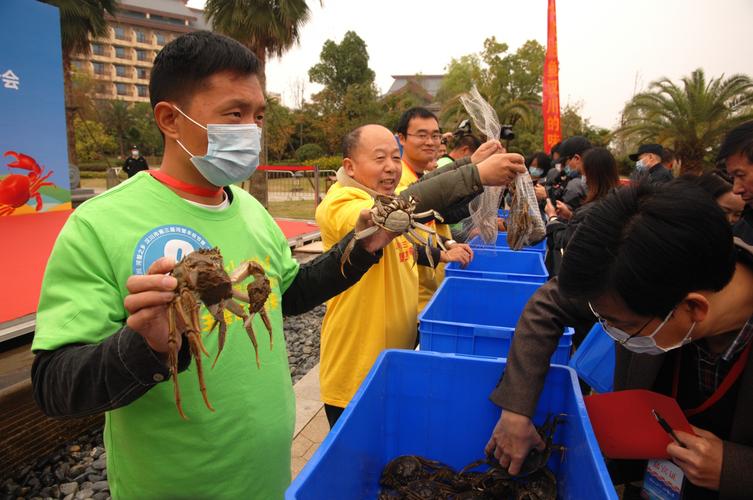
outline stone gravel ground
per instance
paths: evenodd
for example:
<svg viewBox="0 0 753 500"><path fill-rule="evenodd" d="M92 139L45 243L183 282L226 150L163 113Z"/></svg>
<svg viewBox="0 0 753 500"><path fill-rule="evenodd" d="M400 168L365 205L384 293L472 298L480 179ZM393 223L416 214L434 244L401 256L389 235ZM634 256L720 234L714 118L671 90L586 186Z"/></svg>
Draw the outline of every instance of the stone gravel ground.
<svg viewBox="0 0 753 500"><path fill-rule="evenodd" d="M110 498L106 467L106 454L102 440L102 429L97 429L66 444L54 453L20 469L13 478L4 479L0 485L0 500L25 499L41 500L46 499L83 500L87 499L102 500ZM284 326L291 376L294 384L319 362L319 351L320 329L326 306L321 305L309 312L296 316L284 318Z"/></svg>

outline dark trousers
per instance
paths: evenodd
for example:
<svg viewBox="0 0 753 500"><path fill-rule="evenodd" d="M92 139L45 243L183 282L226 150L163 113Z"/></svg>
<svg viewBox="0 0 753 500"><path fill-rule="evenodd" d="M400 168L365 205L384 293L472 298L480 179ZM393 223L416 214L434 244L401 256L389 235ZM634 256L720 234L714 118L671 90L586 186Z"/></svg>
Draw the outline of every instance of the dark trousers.
<svg viewBox="0 0 753 500"><path fill-rule="evenodd" d="M344 410L344 408L331 405L327 404L324 404L325 413L331 429L335 424L342 414Z"/></svg>

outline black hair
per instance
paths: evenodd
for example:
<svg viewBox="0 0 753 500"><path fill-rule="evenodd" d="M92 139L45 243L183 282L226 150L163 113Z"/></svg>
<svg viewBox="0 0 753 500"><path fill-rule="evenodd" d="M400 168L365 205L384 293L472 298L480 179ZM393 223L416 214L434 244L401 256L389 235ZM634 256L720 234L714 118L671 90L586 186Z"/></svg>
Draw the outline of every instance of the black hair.
<svg viewBox="0 0 753 500"><path fill-rule="evenodd" d="M550 154L552 158L555 154L555 153L559 153L559 149L561 145L561 142L559 142L557 143L551 147Z"/></svg>
<svg viewBox="0 0 753 500"><path fill-rule="evenodd" d="M661 155L661 163L664 164L671 163L676 157L675 152L668 148L663 148L663 151Z"/></svg>
<svg viewBox="0 0 753 500"><path fill-rule="evenodd" d="M716 172L709 172L700 176L688 174L678 177L678 179L695 184L702 188L716 200L720 197L727 193L732 192L734 186Z"/></svg>
<svg viewBox="0 0 753 500"><path fill-rule="evenodd" d="M535 159L539 168L543 169L544 175L551 169L552 165L551 158L544 152L534 152L528 159L526 163L529 168Z"/></svg>
<svg viewBox="0 0 753 500"><path fill-rule="evenodd" d="M748 121L736 127L726 134L717 156L717 162L724 161L731 156L739 154L743 154L751 164L753 161L753 121Z"/></svg>
<svg viewBox="0 0 753 500"><path fill-rule="evenodd" d="M722 210L713 198L700 188L682 180L676 180L663 184L651 184L645 181L618 189L593 204L571 239L564 254L559 275L559 287L564 294L590 300L610 291L620 297L633 312L644 316L663 317L690 292L704 290L719 291L731 281L736 262L731 229Z"/></svg>
<svg viewBox="0 0 753 500"><path fill-rule="evenodd" d="M471 134L465 134L455 140L453 144L453 149L458 149L467 146L472 154L474 152L481 146L481 141L475 135Z"/></svg>
<svg viewBox="0 0 753 500"><path fill-rule="evenodd" d="M205 83L206 79L219 72L230 71L243 75L257 74L259 70L259 62L256 56L247 48L232 38L208 31L197 31L180 36L164 46L156 56L151 73L149 87L151 105L153 109L160 101L177 101L183 103L194 92Z"/></svg>
<svg viewBox="0 0 753 500"><path fill-rule="evenodd" d="M599 199L605 196L611 191L619 186L619 175L615 158L608 149L601 147L596 147L587 150L583 156L583 170L586 177L587 195L583 203L589 203Z"/></svg>
<svg viewBox="0 0 753 500"><path fill-rule="evenodd" d="M354 153L358 146L360 142L361 134L364 126L359 126L344 136L341 145L341 151L344 158L352 158Z"/></svg>
<svg viewBox="0 0 753 500"><path fill-rule="evenodd" d="M437 116L432 112L426 108L422 107L412 107L403 113L398 123L396 132L405 136L407 132L410 121L415 118L422 118L426 119L431 118L439 122Z"/></svg>

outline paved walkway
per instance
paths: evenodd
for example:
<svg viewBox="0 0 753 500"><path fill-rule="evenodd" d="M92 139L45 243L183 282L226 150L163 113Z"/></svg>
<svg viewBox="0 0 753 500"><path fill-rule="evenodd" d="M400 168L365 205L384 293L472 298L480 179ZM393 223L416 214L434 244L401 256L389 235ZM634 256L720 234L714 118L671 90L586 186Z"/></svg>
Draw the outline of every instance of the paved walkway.
<svg viewBox="0 0 753 500"><path fill-rule="evenodd" d="M329 426L321 400L319 388L319 366L318 364L294 385L294 389L296 397L296 420L292 450L292 460L291 465L293 479L297 476L329 432Z"/></svg>

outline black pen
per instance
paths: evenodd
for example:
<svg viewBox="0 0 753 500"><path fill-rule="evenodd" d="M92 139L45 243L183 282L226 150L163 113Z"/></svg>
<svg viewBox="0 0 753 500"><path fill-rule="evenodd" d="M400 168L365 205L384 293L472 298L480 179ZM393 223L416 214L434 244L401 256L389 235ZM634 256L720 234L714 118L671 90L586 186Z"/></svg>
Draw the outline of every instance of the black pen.
<svg viewBox="0 0 753 500"><path fill-rule="evenodd" d="M655 418L660 425L674 440L677 444L684 448L688 448L677 436L674 432L670 425L661 417L655 409L652 409L652 413Z"/></svg>

